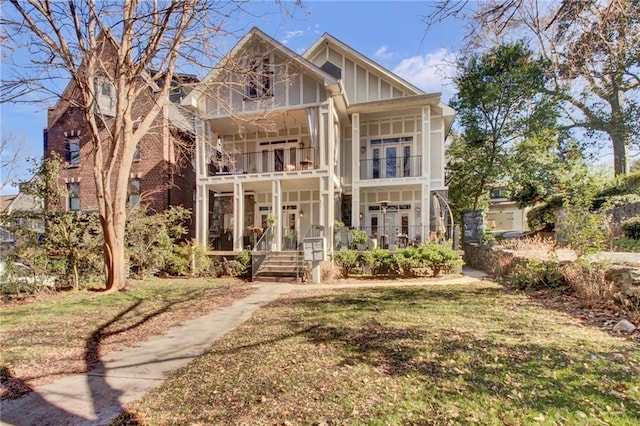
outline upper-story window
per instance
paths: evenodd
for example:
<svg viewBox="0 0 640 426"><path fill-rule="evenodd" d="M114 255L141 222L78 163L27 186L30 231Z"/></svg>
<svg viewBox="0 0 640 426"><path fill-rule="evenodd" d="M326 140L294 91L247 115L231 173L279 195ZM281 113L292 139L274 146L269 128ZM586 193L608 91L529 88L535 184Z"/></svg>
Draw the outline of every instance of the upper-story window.
<svg viewBox="0 0 640 426"><path fill-rule="evenodd" d="M269 58L263 58L258 60L251 60L249 67L249 72L247 76L247 82L245 86L245 98L250 99L256 99L273 95L273 73Z"/></svg>
<svg viewBox="0 0 640 426"><path fill-rule="evenodd" d="M79 138L75 137L67 138L65 145L65 158L69 166L78 166L80 163L80 142Z"/></svg>
<svg viewBox="0 0 640 426"><path fill-rule="evenodd" d="M138 143L134 152L133 161L140 161L141 157L141 151L140 146Z"/></svg>
<svg viewBox="0 0 640 426"><path fill-rule="evenodd" d="M96 80L96 103L98 112L107 116L115 116L116 98L116 92L114 84L104 77L98 77Z"/></svg>
<svg viewBox="0 0 640 426"><path fill-rule="evenodd" d="M130 180L129 184L128 193L128 204L133 207L139 204L140 198L140 179L136 178Z"/></svg>
<svg viewBox="0 0 640 426"><path fill-rule="evenodd" d="M80 184L77 182L73 183L67 183L68 209L70 211L80 211Z"/></svg>

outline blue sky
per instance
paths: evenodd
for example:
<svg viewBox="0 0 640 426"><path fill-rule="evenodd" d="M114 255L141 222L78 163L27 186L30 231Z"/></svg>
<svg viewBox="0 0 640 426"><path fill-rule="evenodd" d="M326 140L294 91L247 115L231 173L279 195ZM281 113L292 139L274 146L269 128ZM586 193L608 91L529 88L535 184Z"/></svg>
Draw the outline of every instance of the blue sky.
<svg viewBox="0 0 640 426"><path fill-rule="evenodd" d="M257 17L245 17L231 24L237 27L247 29L256 26L300 54L326 31L388 69L428 92L442 92L445 102L453 95L453 87L447 77L451 77L455 71L452 65L453 54L461 42L464 32L459 21L451 21L428 30L421 17L428 13L428 3L409 1L343 1L339 2L321 1L309 1L296 8L293 3L285 3L285 7L291 14L279 14L273 2L251 2L248 7ZM21 145L21 159L32 158L42 156L42 133L46 125L46 109L53 105L49 102L41 105L25 104L0 104L0 128L3 136L11 133ZM29 173L25 166L18 171L18 178L29 178ZM1 192L5 194L17 192L17 188L7 187ZM227 48L231 48L235 40L229 40ZM5 171L1 171L0 182L4 177Z"/></svg>

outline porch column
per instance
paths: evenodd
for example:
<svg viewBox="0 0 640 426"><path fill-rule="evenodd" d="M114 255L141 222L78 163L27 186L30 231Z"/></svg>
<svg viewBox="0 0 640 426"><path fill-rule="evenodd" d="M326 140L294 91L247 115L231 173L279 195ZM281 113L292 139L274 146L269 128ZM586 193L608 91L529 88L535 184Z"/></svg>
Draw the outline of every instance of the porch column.
<svg viewBox="0 0 640 426"><path fill-rule="evenodd" d="M325 236L327 240L327 246L329 253L333 253L333 232L334 234L333 224L335 213L335 205L333 181L330 176L320 178L320 225L325 226Z"/></svg>
<svg viewBox="0 0 640 426"><path fill-rule="evenodd" d="M329 117L328 108L325 104L319 108L319 138L319 160L320 168L324 168L324 167L329 165L329 161L327 159L332 154L328 151L330 147L328 127ZM330 171L332 168L330 166Z"/></svg>
<svg viewBox="0 0 640 426"><path fill-rule="evenodd" d="M422 184L421 203L421 212L420 214L422 238L422 242L428 241L430 228L430 200L431 196L430 191L430 186L428 182Z"/></svg>
<svg viewBox="0 0 640 426"><path fill-rule="evenodd" d="M360 178L360 167L361 163L360 144L361 144L360 135L359 113L354 113L351 118L352 126L352 165L351 169L352 187L352 217L352 226L355 226L359 229L365 225L364 219L360 220L360 190L359 186Z"/></svg>
<svg viewBox="0 0 640 426"><path fill-rule="evenodd" d="M241 182L234 182L233 206L234 218L233 236L234 246L234 251L243 251L244 220L244 199L243 186Z"/></svg>
<svg viewBox="0 0 640 426"><path fill-rule="evenodd" d="M422 108L422 140L418 143L420 143L419 149L421 150L422 161L421 162L421 175L423 178L430 179L430 158L429 158L431 142L431 130L430 119L431 121L430 113L431 111L429 106L427 106Z"/></svg>
<svg viewBox="0 0 640 426"><path fill-rule="evenodd" d="M283 228L282 215L282 188L281 181L276 179L272 181L272 213L276 218L275 228L274 230L275 234L274 238L276 243L275 251L281 251L281 245Z"/></svg>
<svg viewBox="0 0 640 426"><path fill-rule="evenodd" d="M207 251L208 247L208 188L203 184L199 183L196 187L196 201L195 205L196 231L196 238L197 244Z"/></svg>

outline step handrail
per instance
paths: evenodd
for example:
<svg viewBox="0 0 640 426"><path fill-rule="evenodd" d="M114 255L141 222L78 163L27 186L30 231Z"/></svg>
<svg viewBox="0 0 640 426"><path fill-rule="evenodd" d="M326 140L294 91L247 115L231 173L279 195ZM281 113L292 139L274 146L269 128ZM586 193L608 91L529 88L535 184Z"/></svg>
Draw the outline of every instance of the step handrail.
<svg viewBox="0 0 640 426"><path fill-rule="evenodd" d="M254 248L251 253L252 265L252 270L251 281L254 281L256 275L260 267L264 261L272 251L273 231L272 225L269 225L265 231L262 235L258 240Z"/></svg>

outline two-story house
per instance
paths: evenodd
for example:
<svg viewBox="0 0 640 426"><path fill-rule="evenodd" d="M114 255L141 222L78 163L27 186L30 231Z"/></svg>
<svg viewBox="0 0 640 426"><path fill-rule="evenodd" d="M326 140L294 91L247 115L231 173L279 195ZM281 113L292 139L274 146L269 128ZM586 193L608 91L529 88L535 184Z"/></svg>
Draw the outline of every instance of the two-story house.
<svg viewBox="0 0 640 426"><path fill-rule="evenodd" d="M312 225L324 226L329 248L333 248L334 221L340 220L347 225L365 230L373 241L384 247L402 246L412 241L424 241L442 225L432 203L434 193L446 193L444 143L456 112L441 102L441 93L426 93L376 63L330 35L324 34L301 56L254 27L239 42L224 59L182 103L199 118L196 127L196 235L199 243L208 246L215 252L237 252L254 244L256 232L275 220L277 251L292 248Z"/></svg>

